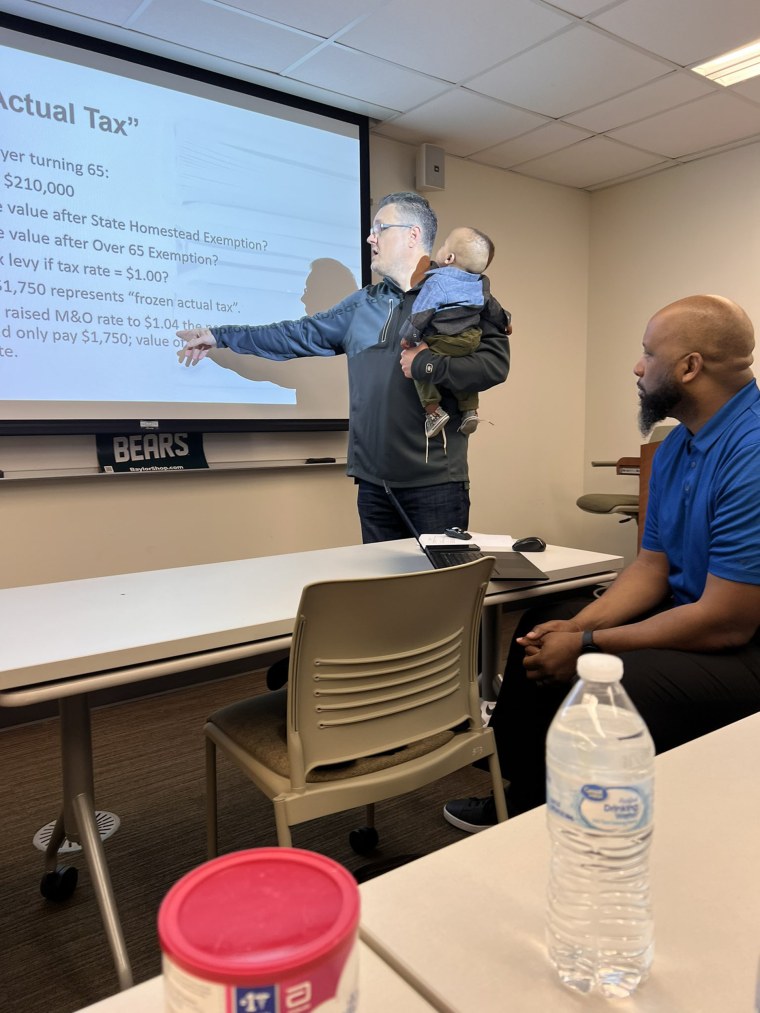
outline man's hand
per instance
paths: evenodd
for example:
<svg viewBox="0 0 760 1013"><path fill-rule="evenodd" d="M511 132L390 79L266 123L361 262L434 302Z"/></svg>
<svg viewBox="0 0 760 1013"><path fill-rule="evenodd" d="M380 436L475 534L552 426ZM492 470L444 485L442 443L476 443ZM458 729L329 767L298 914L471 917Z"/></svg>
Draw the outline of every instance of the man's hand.
<svg viewBox="0 0 760 1013"><path fill-rule="evenodd" d="M416 355L421 351L429 347L426 342L421 341L416 346L404 349L401 354L400 361L402 371L407 378L412 378L411 368L412 362Z"/></svg>
<svg viewBox="0 0 760 1013"><path fill-rule="evenodd" d="M524 666L530 679L568 681L574 676L581 645L581 629L574 620L554 620L537 626L525 636L516 640L525 648Z"/></svg>
<svg viewBox="0 0 760 1013"><path fill-rule="evenodd" d="M185 347L177 352L180 363L186 366L193 366L206 357L209 351L216 347L216 340L210 329L201 327L177 332L177 336L186 342Z"/></svg>

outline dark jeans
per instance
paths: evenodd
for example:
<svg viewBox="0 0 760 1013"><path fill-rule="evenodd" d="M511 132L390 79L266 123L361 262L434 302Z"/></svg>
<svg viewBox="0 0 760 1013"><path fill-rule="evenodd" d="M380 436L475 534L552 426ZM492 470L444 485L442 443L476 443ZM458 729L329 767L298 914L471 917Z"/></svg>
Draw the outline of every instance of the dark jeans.
<svg viewBox="0 0 760 1013"><path fill-rule="evenodd" d="M408 488L394 488L394 493L420 534L443 533L447 527L459 527L465 530L469 522L470 497L466 484L461 482L452 482L439 485ZM363 542L368 543L407 538L412 535L397 512L382 486L359 480L357 502Z"/></svg>
<svg viewBox="0 0 760 1013"><path fill-rule="evenodd" d="M743 648L711 654L661 649L646 649L621 653L624 667L623 686L648 726L657 753L661 753L756 712L760 711L760 642L757 638ZM551 720L571 688L569 683L541 684L527 678L522 662L525 651L514 642L509 652L502 686L490 724L494 730L502 774L510 783L507 799L510 816L530 809L545 802L545 739ZM571 618L589 603L590 597L528 610L521 619L514 636L523 636L542 621Z"/></svg>

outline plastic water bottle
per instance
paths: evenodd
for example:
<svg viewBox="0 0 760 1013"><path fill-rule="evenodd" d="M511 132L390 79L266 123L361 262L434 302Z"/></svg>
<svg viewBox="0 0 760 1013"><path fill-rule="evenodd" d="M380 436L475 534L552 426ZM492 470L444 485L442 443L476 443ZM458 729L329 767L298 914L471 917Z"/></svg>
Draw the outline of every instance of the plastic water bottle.
<svg viewBox="0 0 760 1013"><path fill-rule="evenodd" d="M620 684L624 670L620 658L600 653L580 655L577 666L578 680L554 718L547 737L547 816L552 848L548 896L547 941L549 953L564 985L584 993L596 991L610 999L629 996L647 976L653 957L653 924L651 911L648 860L653 824L653 785L654 745L644 722Z"/></svg>

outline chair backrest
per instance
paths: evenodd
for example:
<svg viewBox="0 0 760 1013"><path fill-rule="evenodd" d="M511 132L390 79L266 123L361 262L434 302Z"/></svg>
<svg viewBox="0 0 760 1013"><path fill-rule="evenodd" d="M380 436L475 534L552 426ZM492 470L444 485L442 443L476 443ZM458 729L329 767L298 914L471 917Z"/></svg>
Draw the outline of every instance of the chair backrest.
<svg viewBox="0 0 760 1013"><path fill-rule="evenodd" d="M656 426L653 428L649 436L648 443L658 443L663 441L676 426L673 422L672 424Z"/></svg>
<svg viewBox="0 0 760 1013"><path fill-rule="evenodd" d="M653 457L660 444L676 426L674 425L663 425L654 427L646 444L642 444L640 448L639 497L638 536L637 550L640 550L644 531L648 506L649 490Z"/></svg>
<svg viewBox="0 0 760 1013"><path fill-rule="evenodd" d="M304 587L293 634L288 690L288 743L291 784L299 788L316 767L348 761L398 748L463 723L480 728L476 659L481 613L493 562L487 558L455 567L386 577L321 582Z"/></svg>

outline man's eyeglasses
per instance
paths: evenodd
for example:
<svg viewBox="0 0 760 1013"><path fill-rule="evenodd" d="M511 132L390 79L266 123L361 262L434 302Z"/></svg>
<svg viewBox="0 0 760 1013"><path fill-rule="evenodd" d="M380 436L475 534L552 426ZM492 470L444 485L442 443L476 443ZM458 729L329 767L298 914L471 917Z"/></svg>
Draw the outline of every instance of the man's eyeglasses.
<svg viewBox="0 0 760 1013"><path fill-rule="evenodd" d="M407 228L416 227L412 224L390 223L374 223L369 230L372 235L378 237L387 229L396 227Z"/></svg>

